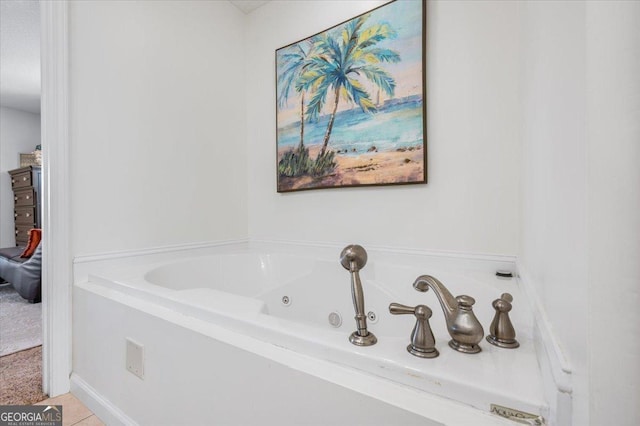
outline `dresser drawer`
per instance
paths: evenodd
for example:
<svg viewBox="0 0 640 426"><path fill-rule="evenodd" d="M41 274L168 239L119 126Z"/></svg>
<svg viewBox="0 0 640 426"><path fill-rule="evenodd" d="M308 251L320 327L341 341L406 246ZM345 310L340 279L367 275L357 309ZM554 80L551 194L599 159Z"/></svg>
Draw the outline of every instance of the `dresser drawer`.
<svg viewBox="0 0 640 426"><path fill-rule="evenodd" d="M14 207L25 206L31 206L36 205L35 200L35 194L33 188L21 190L16 190L14 193Z"/></svg>
<svg viewBox="0 0 640 426"><path fill-rule="evenodd" d="M12 175L11 180L13 189L17 189L27 187L32 187L32 172L28 170L18 174Z"/></svg>
<svg viewBox="0 0 640 426"><path fill-rule="evenodd" d="M29 225L33 226L36 222L35 211L35 207L17 207L14 212L14 219L16 225Z"/></svg>
<svg viewBox="0 0 640 426"><path fill-rule="evenodd" d="M28 241L29 235L29 231L34 227L30 225L26 226L22 226L16 225L15 230L15 232L16 244L21 246L25 245Z"/></svg>

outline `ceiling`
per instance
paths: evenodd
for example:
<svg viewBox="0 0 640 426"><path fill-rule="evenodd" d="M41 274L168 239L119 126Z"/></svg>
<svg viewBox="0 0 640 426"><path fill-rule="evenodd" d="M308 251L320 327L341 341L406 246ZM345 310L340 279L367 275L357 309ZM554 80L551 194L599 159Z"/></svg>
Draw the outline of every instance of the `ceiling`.
<svg viewBox="0 0 640 426"><path fill-rule="evenodd" d="M247 14L267 3L269 1L251 0L230 0L231 3L243 12Z"/></svg>
<svg viewBox="0 0 640 426"><path fill-rule="evenodd" d="M40 113L40 17L39 2L32 0L13 0L9 1L1 0L0 5L0 105L34 113Z"/></svg>

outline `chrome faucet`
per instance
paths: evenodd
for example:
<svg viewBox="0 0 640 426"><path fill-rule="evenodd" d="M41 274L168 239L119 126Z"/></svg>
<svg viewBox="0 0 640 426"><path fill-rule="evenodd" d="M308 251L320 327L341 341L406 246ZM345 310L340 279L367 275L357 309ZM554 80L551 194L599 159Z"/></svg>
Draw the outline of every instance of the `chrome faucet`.
<svg viewBox="0 0 640 426"><path fill-rule="evenodd" d="M340 261L343 267L349 271L351 275L351 286L354 308L356 313L355 318L357 326L357 330L350 335L349 340L352 344L360 346L367 346L374 345L377 341L375 335L367 330L363 288L361 282L359 275L359 270L363 268L367 261L367 254L364 248L359 245L349 245L343 249L340 255Z"/></svg>
<svg viewBox="0 0 640 426"><path fill-rule="evenodd" d="M452 338L449 342L450 347L460 352L473 354L482 351L478 343L482 340L484 333L483 327L473 313L472 307L475 301L472 297L465 295L458 296L454 298L444 285L437 279L428 275L421 275L415 281L413 286L417 291L426 292L431 287L438 299L443 310L446 321L448 332Z"/></svg>

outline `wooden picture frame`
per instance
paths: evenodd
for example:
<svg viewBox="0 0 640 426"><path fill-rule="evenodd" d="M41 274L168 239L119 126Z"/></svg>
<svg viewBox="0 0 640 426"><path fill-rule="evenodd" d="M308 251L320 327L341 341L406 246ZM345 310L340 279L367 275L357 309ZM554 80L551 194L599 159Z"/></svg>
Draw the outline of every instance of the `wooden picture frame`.
<svg viewBox="0 0 640 426"><path fill-rule="evenodd" d="M426 5L424 0L395 0L309 37L276 50L276 122L277 192L283 192L327 188L381 185L418 184L427 182L425 41L426 23Z"/></svg>

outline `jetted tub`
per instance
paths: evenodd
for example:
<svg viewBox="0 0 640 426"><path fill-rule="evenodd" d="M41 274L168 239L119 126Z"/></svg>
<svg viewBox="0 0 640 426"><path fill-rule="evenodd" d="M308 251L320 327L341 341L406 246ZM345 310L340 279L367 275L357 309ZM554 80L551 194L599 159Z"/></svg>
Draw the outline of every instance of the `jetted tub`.
<svg viewBox="0 0 640 426"><path fill-rule="evenodd" d="M376 383L369 396L423 417L426 424L459 424L467 419L475 424L502 424L507 421L490 413L493 404L547 417L548 411L532 339L532 315L515 279L497 278L495 272L499 269L514 270L514 264L504 259L436 256L408 251L369 250L369 263L360 271L368 316L368 329L378 337L378 344L367 347L353 346L347 338L356 329L349 274L339 263L340 247L302 247L283 245L253 244L217 248L208 254L158 264L145 262L89 273L87 282L76 284L88 302L93 294L131 307L152 305L199 325L194 330L209 324L262 345L304 357L307 367L295 369L324 379L324 368L330 381L342 387L358 391L367 387L352 386L358 379L350 378L343 383L331 366L343 371L350 370ZM448 346L449 337L441 308L434 292L420 293L412 288L413 280L422 273L437 277L454 295L467 294L476 299L474 310L487 335L494 311L490 303L505 292L511 293L514 299L511 317L521 346L517 349L499 349L483 339L480 353L472 355L456 352ZM411 315L390 315L387 307L393 302L409 305L426 304L434 311L430 322L440 356L433 359L416 358L405 350L416 319ZM430 398L432 402L441 400L460 408L457 413L442 412L431 417L421 404ZM384 397L402 391L411 393L399 403L395 397ZM262 420L265 424L287 424L282 419ZM287 361L270 354L272 360L287 365ZM155 316L163 316L160 311L144 308ZM252 352L250 343L241 347ZM199 368L210 369L208 362Z"/></svg>

